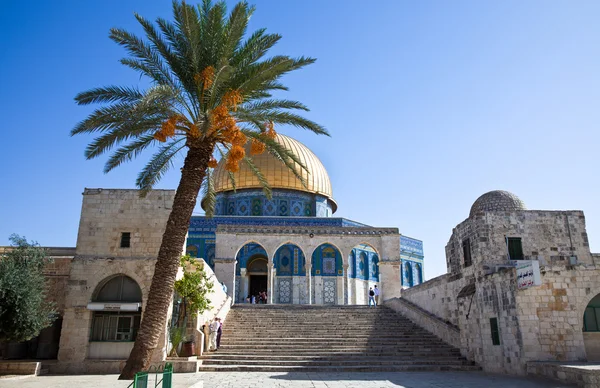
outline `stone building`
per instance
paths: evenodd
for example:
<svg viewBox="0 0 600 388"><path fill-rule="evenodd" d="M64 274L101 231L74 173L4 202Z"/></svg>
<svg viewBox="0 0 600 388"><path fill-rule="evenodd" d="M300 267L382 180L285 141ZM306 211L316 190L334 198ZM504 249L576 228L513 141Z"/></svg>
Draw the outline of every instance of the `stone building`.
<svg viewBox="0 0 600 388"><path fill-rule="evenodd" d="M216 194L215 218L192 217L186 249L193 256L203 257L227 286L236 302L243 302L249 296L266 290L270 303L291 304L366 304L369 288L387 279L381 290L391 296L396 289L408 287L421 283L423 279L423 246L421 241L400 235L396 228L374 228L359 222L333 216L337 209L329 177L323 165L314 153L300 142L279 134L276 140L294 154L306 169L298 169L305 180L305 185L281 162L268 153L254 156L254 163L272 187L272 198L267 198L258 179L248 165L242 164L239 171L234 173L235 187L222 162L214 171L214 182ZM383 266L394 266L394 275L382 274Z"/></svg>
<svg viewBox="0 0 600 388"><path fill-rule="evenodd" d="M447 268L448 273L401 292L403 297L391 302L393 306L424 327L458 347L465 356L481 365L486 371L519 374L528 372L543 373L537 369L541 361L600 361L600 277L599 256L590 252L583 211L559 211L527 210L523 202L513 194L503 191L493 191L480 196L472 206L469 217L454 228L446 247Z"/></svg>
<svg viewBox="0 0 600 388"><path fill-rule="evenodd" d="M367 304L369 288L377 284L381 290L381 300L399 296L401 289L420 283L423 278L423 250L421 241L400 235L398 228L379 228L342 218L331 217L337 209L327 172L317 157L305 145L280 134L276 140L293 152L306 169L302 173L306 181L306 186L279 161L267 154L256 156L255 163L269 181L273 190L272 198L267 198L253 174L244 165L236 175L236 191L221 164L216 169L217 206L215 218L193 217L189 230L189 237L182 251L205 260L207 271L214 281L226 285L226 290L216 286L210 298L214 307L188 326L191 332L198 331L205 320L217 316L225 317L232 303L245 301L247 295L267 290L269 304ZM51 373L117 373L130 352L144 312L157 255L175 194L175 190L154 190L141 199L137 190L109 189L84 189L76 247L50 252L57 260L47 268L52 298L58 302L60 318L51 337L52 350L27 356L58 359L47 365ZM164 333L153 355L154 362L164 360L170 346ZM14 350L2 356L10 358L24 358ZM164 322L166 332L169 325L169 315Z"/></svg>

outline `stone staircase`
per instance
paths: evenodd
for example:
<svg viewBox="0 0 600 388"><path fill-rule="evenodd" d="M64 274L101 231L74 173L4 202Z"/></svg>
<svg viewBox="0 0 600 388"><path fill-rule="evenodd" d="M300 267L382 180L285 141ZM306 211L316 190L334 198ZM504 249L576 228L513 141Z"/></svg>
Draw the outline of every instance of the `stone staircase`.
<svg viewBox="0 0 600 388"><path fill-rule="evenodd" d="M480 370L481 368L463 358L459 351L414 324L405 317L386 307L369 308L364 306L249 305L235 305L231 310L224 325L221 347L218 351L205 353L199 371L258 371L279 372L302 371L412 371Z"/></svg>

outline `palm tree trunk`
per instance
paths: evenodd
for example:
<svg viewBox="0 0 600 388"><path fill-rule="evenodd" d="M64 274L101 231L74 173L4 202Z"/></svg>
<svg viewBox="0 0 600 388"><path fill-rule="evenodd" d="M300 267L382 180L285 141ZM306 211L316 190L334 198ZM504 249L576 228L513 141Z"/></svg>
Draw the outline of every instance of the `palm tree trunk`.
<svg viewBox="0 0 600 388"><path fill-rule="evenodd" d="M173 294L174 284L179 266L186 235L188 231L191 216L196 204L197 198L213 148L213 144L203 143L194 147L190 147L186 156L180 180L160 247L147 302L136 341L119 379L133 379L136 372L148 369L153 351L157 348L159 339L165 328L165 323Z"/></svg>

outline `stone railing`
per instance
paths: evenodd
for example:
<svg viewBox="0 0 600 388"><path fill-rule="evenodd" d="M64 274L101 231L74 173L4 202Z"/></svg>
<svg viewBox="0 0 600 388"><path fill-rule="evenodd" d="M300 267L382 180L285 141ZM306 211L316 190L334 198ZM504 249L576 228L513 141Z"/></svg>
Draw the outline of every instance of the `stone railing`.
<svg viewBox="0 0 600 388"><path fill-rule="evenodd" d="M459 328L424 310L410 302L402 298L393 298L385 301L385 306L390 308L400 313L409 319L414 323L436 336L448 344L453 346L459 350L461 347L460 332Z"/></svg>

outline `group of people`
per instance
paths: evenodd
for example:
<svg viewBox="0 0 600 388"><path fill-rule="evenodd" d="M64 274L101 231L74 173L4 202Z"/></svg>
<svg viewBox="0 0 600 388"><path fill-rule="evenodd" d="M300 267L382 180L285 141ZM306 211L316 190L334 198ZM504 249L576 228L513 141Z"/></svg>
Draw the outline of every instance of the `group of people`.
<svg viewBox="0 0 600 388"><path fill-rule="evenodd" d="M378 298L379 300L380 291L377 286L376 284L374 287L370 287L369 291L369 295L368 304L370 308L372 305L376 307L379 302Z"/></svg>
<svg viewBox="0 0 600 388"><path fill-rule="evenodd" d="M215 317L208 327L209 329L209 351L216 351L220 346L221 339L222 333L222 325L221 318Z"/></svg>
<svg viewBox="0 0 600 388"><path fill-rule="evenodd" d="M258 293L258 295L249 295L246 299L246 303L257 304L266 304L267 302L267 294L266 290L263 291Z"/></svg>

